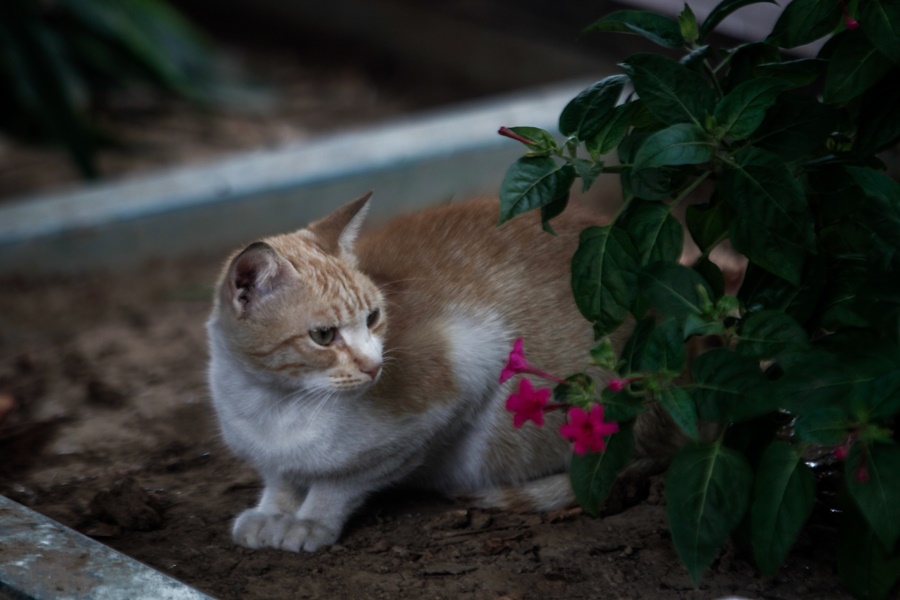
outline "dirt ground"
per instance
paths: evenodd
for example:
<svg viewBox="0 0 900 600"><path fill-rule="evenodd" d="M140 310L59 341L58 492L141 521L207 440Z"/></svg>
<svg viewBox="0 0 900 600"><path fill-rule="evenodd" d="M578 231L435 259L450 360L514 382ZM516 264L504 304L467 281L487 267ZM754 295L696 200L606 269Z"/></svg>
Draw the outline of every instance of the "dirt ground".
<svg viewBox="0 0 900 600"><path fill-rule="evenodd" d="M517 514L472 509L445 499L397 489L373 498L354 519L338 545L313 555L235 548L228 533L231 519L254 502L261 488L254 472L234 459L218 438L205 385L206 352L203 325L217 268L216 260L186 263L156 263L133 273L49 281L3 280L0 298L0 408L0 493L26 505L212 595L224 599L323 598L717 598L733 595L758 599L843 598L834 568L834 528L825 509L819 511L786 565L774 579L761 578L747 557L730 545L714 563L698 590L693 589L672 548L665 521L662 480L627 486L604 518L594 519L576 509L553 514Z"/></svg>

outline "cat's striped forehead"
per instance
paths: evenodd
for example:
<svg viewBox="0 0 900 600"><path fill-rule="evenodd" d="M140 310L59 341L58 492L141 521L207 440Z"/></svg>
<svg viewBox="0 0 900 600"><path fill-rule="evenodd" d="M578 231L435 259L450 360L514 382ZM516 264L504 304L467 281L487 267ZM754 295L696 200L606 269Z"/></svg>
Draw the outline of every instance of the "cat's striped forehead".
<svg viewBox="0 0 900 600"><path fill-rule="evenodd" d="M337 326L358 319L381 305L381 296L377 287L366 277L354 268L337 258L322 253L317 249L308 248L306 252L293 254L287 258L296 270L300 280L304 283L309 293L307 300L312 318L322 326Z"/></svg>

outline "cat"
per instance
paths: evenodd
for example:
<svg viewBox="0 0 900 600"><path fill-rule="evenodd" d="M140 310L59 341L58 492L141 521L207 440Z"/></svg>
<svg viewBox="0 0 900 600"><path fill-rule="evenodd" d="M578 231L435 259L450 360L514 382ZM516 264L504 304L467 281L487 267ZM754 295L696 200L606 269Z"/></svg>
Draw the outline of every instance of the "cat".
<svg viewBox="0 0 900 600"><path fill-rule="evenodd" d="M516 338L523 338L529 361L548 372L568 375L585 369L593 339L591 327L577 310L570 287L570 263L582 229L599 223L594 215L571 210L553 221L556 236L543 232L537 214L522 215L498 227L499 202L493 198L447 204L395 219L376 232L360 235L371 192L296 232L257 241L229 258L220 278L207 327L211 354L208 381L224 440L236 454L256 466L265 487L258 505L241 513L233 524L233 541L247 547L312 552L336 542L347 520L371 493L402 482L485 505L524 510L551 510L573 504L574 497L565 472L572 448L559 434L563 411L547 413L546 425L515 428L504 404L519 378L500 384L498 378ZM611 337L619 350L629 332L626 326ZM648 431L645 436L665 437L664 431Z"/></svg>

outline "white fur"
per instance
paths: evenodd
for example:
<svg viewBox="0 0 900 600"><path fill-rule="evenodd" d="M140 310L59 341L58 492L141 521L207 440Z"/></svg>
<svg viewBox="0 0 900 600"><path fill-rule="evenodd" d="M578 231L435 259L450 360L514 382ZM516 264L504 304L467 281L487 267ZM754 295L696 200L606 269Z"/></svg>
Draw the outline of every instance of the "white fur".
<svg viewBox="0 0 900 600"><path fill-rule="evenodd" d="M243 512L234 523L233 538L237 543L251 548L272 547L295 551L312 551L336 541L346 520L369 493L406 478L425 461L437 438L470 421L468 414L491 400L497 389L496 379L508 344L496 323L475 323L452 317L442 329L450 347L461 396L468 401L435 405L422 413L406 416L379 413L365 401L366 385L348 393L322 389L321 380L308 389L292 389L279 379L252 370L231 352L212 321L208 326L211 347L210 386L225 442L240 456L253 463L265 479L265 490L258 506ZM485 478L479 469L479 451L464 450L469 444L464 440L451 452L462 452L461 467L443 476L457 487L469 488ZM367 356L380 354L380 341L351 327L348 340L360 345ZM492 332L488 343L479 351L466 350L466 337L486 327ZM479 429L474 444L484 449L488 433ZM446 456L439 463L452 466ZM432 472L433 462L421 471Z"/></svg>
<svg viewBox="0 0 900 600"><path fill-rule="evenodd" d="M509 385L500 385L498 378L512 345L512 336L499 315L489 310L473 311L457 308L450 310L441 330L449 349L449 355L460 396L467 409L466 422L471 425L442 456L440 469L435 470L441 475L435 486L449 493L469 492L492 484L492 475L485 467L491 441L495 439L498 419L504 411L495 410L498 406L503 407Z"/></svg>

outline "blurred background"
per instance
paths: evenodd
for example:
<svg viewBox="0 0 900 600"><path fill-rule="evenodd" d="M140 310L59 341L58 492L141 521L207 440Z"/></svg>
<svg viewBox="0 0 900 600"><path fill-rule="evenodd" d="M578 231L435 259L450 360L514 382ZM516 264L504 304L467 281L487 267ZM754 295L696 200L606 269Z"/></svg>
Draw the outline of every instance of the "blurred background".
<svg viewBox="0 0 900 600"><path fill-rule="evenodd" d="M111 178L212 159L241 150L271 148L317 135L425 110L561 81L605 76L618 60L646 43L632 36L579 35L582 29L604 14L620 8L650 8L674 14L682 6L662 0L636 0L626 5L611 2L468 0L427 3L404 0L297 2L286 0L4 0L0 14L0 200L80 185L83 179ZM725 29L739 35L766 18L766 5L757 5ZM714 2L694 2L694 10L701 16Z"/></svg>

